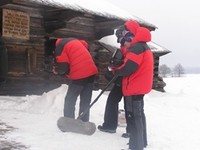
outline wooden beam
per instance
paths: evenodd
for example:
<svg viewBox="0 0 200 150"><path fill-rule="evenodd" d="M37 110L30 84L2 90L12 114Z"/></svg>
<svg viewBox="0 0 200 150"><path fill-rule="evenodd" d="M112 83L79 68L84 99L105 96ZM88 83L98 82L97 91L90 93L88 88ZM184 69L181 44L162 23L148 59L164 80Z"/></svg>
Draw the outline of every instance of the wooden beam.
<svg viewBox="0 0 200 150"><path fill-rule="evenodd" d="M5 5L4 4L3 8L8 9L13 9L14 10L26 12L30 14L30 17L42 18L42 16L40 12L40 9L32 7L28 7L23 5L11 4L12 3Z"/></svg>
<svg viewBox="0 0 200 150"><path fill-rule="evenodd" d="M73 18L80 16L82 16L85 14L71 10L61 9L51 9L53 10L49 10L43 11L44 21L45 29L47 33L51 33L58 29L60 29L66 27L66 23L64 23L72 19Z"/></svg>
<svg viewBox="0 0 200 150"><path fill-rule="evenodd" d="M6 5L7 4L12 3L12 0L0 0L0 6Z"/></svg>
<svg viewBox="0 0 200 150"><path fill-rule="evenodd" d="M65 26L65 22L60 20L57 20L53 21L45 21L44 26L45 26L45 30L47 33L51 33L58 29L66 27Z"/></svg>
<svg viewBox="0 0 200 150"><path fill-rule="evenodd" d="M33 8L41 8L42 6L43 5L32 1L26 0L11 0L13 4L15 4L25 6L29 6Z"/></svg>
<svg viewBox="0 0 200 150"><path fill-rule="evenodd" d="M96 31L108 28L115 29L119 26L124 24L124 21L118 20L106 20L108 21L103 21L95 23L95 29Z"/></svg>
<svg viewBox="0 0 200 150"><path fill-rule="evenodd" d="M61 20L65 20L66 21L71 19L72 18L79 16L84 16L84 13L75 11L68 9L50 9L52 10L47 10L43 12L43 14L45 21L54 20L59 20L57 19Z"/></svg>
<svg viewBox="0 0 200 150"><path fill-rule="evenodd" d="M115 34L114 33L114 29L110 29L108 28L109 29L104 29L100 30L97 32L95 32L95 39L99 40L100 39L103 37L111 35Z"/></svg>
<svg viewBox="0 0 200 150"><path fill-rule="evenodd" d="M95 26L95 35L96 39L100 39L105 36L112 35L114 34L114 29L115 29L119 26L124 24L124 21L120 20L109 19L105 20L105 19L100 21L98 21L100 20L96 21Z"/></svg>
<svg viewBox="0 0 200 150"><path fill-rule="evenodd" d="M73 29L63 28L64 29L59 29L54 31L54 32L50 34L50 36L55 37L74 37L82 39L87 39L94 40L94 37L93 32L88 32L84 30L77 30Z"/></svg>

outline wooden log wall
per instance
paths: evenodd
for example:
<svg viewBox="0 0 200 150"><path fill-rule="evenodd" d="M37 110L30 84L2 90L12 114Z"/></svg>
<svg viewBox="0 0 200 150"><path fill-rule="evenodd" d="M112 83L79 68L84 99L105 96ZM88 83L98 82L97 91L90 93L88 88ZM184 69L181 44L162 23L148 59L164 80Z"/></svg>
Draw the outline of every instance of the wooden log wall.
<svg viewBox="0 0 200 150"><path fill-rule="evenodd" d="M68 83L60 79L56 78L52 74L45 72L45 57L47 57L46 48L45 44L47 39L45 38L47 37L51 39L73 37L81 39L85 39L89 44L91 53L97 66L99 70L99 75L96 77L94 89L103 89L108 82L104 76L105 72L110 60L112 53L104 49L94 41L108 34L113 34L113 30L101 29L104 27L99 23L95 22L96 17L89 14L80 13L70 10L60 10L53 8L49 7L41 8L45 6L36 7L35 5L30 5L24 0L12 0L13 4L8 4L1 6L0 11L0 15L3 16L2 10L4 9L11 10L24 13L30 17L29 28L29 38L21 39L14 37L9 37L3 36L3 39L6 45L8 52L8 70L9 76L20 77L19 84L14 86L10 85L12 87L16 87L18 89L21 87L21 90L12 90L16 94L18 93L20 96L20 92L24 94L40 94L47 89L49 90L51 80L54 85L56 83ZM155 57L155 73L157 73L159 58ZM0 30L3 34L2 28L4 27L2 25L3 21L1 16L0 19ZM23 87L24 80L26 80L26 87ZM9 86L8 81L4 86ZM37 84L34 89L33 84ZM107 22L113 24L116 22ZM157 83L157 78L154 82ZM7 87L8 91L10 87ZM5 4L7 2L4 0ZM154 75L157 77L157 74ZM42 85L40 84L45 83ZM2 88L6 89L5 87ZM12 91L7 92L9 93Z"/></svg>
<svg viewBox="0 0 200 150"><path fill-rule="evenodd" d="M104 49L99 45L97 43L97 46L99 46L97 50L96 48L96 52L94 56L93 54L94 61L96 62L96 65L98 68L99 73L95 81L95 89L104 89L108 82L105 78L105 74L106 70L109 65L110 57L111 59L112 53L109 51ZM111 89L111 85L108 89L108 90Z"/></svg>
<svg viewBox="0 0 200 150"><path fill-rule="evenodd" d="M8 71L9 75L14 75L18 74L19 75L30 74L37 71L41 69L43 60L44 60L44 36L45 32L44 27L43 18L39 11L39 9L35 8L31 8L24 6L20 6L12 4L8 4L8 5L3 6L1 12L5 9L9 11L15 11L16 13L21 12L25 13L30 16L29 29L29 39L23 39L3 36L4 40L6 44L8 52Z"/></svg>
<svg viewBox="0 0 200 150"><path fill-rule="evenodd" d="M89 15L84 15L75 17L68 20L63 20L65 24L64 28L58 29L52 32L46 32L50 30L45 29L45 21L46 21L43 16L45 12L38 8L31 8L26 6L11 4L9 4L2 7L1 12L2 17L2 9L13 10L19 12L23 12L30 15L30 30L29 39L21 39L10 37L3 37L8 51L8 68L9 78L7 82L3 86L0 94L10 94L14 93L17 95L21 93L26 94L40 94L50 87L51 82L57 87L58 84L55 84L55 82L60 83L68 83L62 79L55 78L52 74L45 72L44 64L46 55L45 52L45 47L46 37L52 38L65 37L74 37L87 40L91 44L95 37L94 30L94 22L93 18ZM97 60L97 64L101 67L100 72L102 72L101 58L95 58L97 53L94 48L91 52L93 58ZM95 83L95 89L99 89L99 80L102 77L97 76ZM103 83L105 81L100 81L102 85ZM47 79L50 82L46 82ZM13 90L11 91L5 91L7 90ZM12 89L9 87L13 87ZM40 84L45 83L42 85Z"/></svg>
<svg viewBox="0 0 200 150"><path fill-rule="evenodd" d="M65 27L62 28L54 31L51 34L50 32L50 36L55 37L60 37L64 38L69 37L74 37L80 39L86 39L91 41L94 40L95 36L94 26L94 22L93 22L92 18L88 17L83 17L85 16L79 17L80 16L76 17L75 17L67 21L66 19L65 22Z"/></svg>
<svg viewBox="0 0 200 150"><path fill-rule="evenodd" d="M163 92L164 92L164 88L166 85L167 84L163 81L162 77L159 76L159 60L160 56L158 54L154 53L154 72L153 87L152 88L158 91Z"/></svg>

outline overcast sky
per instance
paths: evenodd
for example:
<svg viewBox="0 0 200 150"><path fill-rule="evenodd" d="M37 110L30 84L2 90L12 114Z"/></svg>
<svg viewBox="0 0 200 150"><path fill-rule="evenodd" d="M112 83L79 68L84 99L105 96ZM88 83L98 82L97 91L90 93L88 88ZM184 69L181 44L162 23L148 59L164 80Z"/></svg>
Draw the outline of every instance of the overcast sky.
<svg viewBox="0 0 200 150"><path fill-rule="evenodd" d="M200 67L200 9L200 5L198 0L169 0L165 1L159 0L122 0L106 0L117 6L146 21L155 25L159 28L152 32L152 41L172 51L172 53L162 56L160 60L161 64L165 64L170 67L174 67L175 65L180 63L184 67Z"/></svg>

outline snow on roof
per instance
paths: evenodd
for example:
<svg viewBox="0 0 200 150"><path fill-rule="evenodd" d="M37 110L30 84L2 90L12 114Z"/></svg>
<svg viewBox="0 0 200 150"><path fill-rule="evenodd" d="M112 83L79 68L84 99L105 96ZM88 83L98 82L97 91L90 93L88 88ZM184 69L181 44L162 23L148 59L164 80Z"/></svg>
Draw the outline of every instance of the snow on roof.
<svg viewBox="0 0 200 150"><path fill-rule="evenodd" d="M168 49L162 46L161 46L158 44L152 41L147 43L152 51L157 52L170 52Z"/></svg>
<svg viewBox="0 0 200 150"><path fill-rule="evenodd" d="M115 35L111 35L109 36L103 37L103 38L99 40L101 42L108 45L118 48L120 48L120 44L118 43L117 42L117 37ZM152 41L147 43L150 48L153 52L162 52L169 53L170 51L164 47L159 45Z"/></svg>
<svg viewBox="0 0 200 150"><path fill-rule="evenodd" d="M132 19L138 22L139 23L156 29L157 27L154 25L145 21L142 19L133 15L126 11L114 5L113 4L103 0L99 1L91 0L29 0L33 2L55 7L76 10L78 11L90 13L95 15L104 17L109 18L120 19L124 20L128 20Z"/></svg>

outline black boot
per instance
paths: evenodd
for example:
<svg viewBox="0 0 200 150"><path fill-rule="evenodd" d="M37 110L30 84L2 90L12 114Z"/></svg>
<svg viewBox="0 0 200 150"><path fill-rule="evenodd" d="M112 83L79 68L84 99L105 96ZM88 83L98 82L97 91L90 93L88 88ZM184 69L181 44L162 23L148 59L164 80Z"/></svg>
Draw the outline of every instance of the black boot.
<svg viewBox="0 0 200 150"><path fill-rule="evenodd" d="M110 133L116 133L116 130L105 128L104 126L100 125L99 124L98 128L100 131Z"/></svg>

